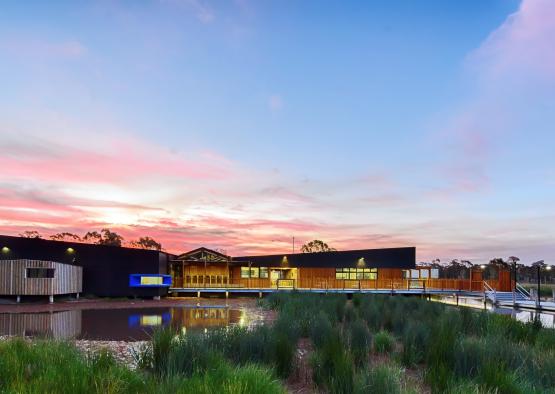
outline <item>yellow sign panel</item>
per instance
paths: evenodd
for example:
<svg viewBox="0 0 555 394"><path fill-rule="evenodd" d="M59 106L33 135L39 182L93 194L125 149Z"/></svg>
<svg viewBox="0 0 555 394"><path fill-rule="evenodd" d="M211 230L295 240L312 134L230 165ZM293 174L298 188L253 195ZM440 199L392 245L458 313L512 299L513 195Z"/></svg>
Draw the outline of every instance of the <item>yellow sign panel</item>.
<svg viewBox="0 0 555 394"><path fill-rule="evenodd" d="M141 285L162 285L163 283L163 279L162 277L146 276L141 276Z"/></svg>

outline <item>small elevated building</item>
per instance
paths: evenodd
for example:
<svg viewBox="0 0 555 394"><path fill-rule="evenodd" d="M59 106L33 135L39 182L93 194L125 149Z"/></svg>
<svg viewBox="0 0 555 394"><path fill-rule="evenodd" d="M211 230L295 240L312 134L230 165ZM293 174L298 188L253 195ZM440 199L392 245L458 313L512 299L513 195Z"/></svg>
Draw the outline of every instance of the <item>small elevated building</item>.
<svg viewBox="0 0 555 394"><path fill-rule="evenodd" d="M79 266L50 261L33 260L25 259L15 259L11 260L0 260L0 295L7 295L16 296L19 303L21 296L34 296L41 295L48 296L51 303L55 295L72 294L77 295L82 292L83 284L82 278L83 274L83 269Z"/></svg>

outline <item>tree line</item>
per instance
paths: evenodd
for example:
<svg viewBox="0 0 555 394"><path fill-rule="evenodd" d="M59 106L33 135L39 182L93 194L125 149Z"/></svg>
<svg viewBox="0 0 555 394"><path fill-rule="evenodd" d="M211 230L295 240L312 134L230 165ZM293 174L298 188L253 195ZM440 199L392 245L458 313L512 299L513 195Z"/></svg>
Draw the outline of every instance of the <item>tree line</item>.
<svg viewBox="0 0 555 394"><path fill-rule="evenodd" d="M162 244L152 238L147 236L138 238L137 240L125 241L124 237L109 229L105 228L100 231L90 231L81 236L68 232L63 232L51 235L49 238L56 241L61 241L76 242L103 245L115 246L120 247L125 246L135 248L163 251ZM38 231L32 230L34 231L25 231L19 234L21 237L32 238L44 238Z"/></svg>
<svg viewBox="0 0 555 394"><path fill-rule="evenodd" d="M509 256L506 260L498 257L492 258L488 263L484 264L475 264L468 260L460 259L453 259L447 262L441 262L440 259L435 259L430 263L425 262L418 264L424 266L430 266L439 269L443 277L454 279L458 279L467 278L469 274L469 270L474 267L478 267L485 265L485 269L486 277L490 272L500 268L510 270L516 269L518 281L529 282L535 282L537 279L538 266L541 271L542 281L549 282L555 282L555 265L550 271L544 269L549 265L544 262L540 261L527 265L520 263L520 258L513 256Z"/></svg>

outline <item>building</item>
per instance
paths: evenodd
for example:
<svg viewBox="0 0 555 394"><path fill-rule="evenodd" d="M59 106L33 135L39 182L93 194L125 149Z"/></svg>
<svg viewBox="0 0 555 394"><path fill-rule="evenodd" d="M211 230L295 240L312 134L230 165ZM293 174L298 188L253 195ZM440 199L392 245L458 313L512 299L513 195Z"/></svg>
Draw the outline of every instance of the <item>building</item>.
<svg viewBox="0 0 555 394"><path fill-rule="evenodd" d="M16 296L18 303L22 296L37 295L48 296L51 303L55 295L72 294L77 295L82 292L82 267L70 264L63 264L58 262L23 259L8 259L0 261L0 295L7 295ZM0 253L7 254L8 250L4 249Z"/></svg>
<svg viewBox="0 0 555 394"><path fill-rule="evenodd" d="M154 297L165 296L171 283L170 278L167 274L168 261L174 256L158 251L72 242L54 241L42 239L6 236L0 236L0 266L5 268L10 260L33 260L48 261L78 267L82 270L82 294L106 297ZM5 274L1 277L9 281L10 276ZM10 294L0 291L0 295L6 295Z"/></svg>
<svg viewBox="0 0 555 394"><path fill-rule="evenodd" d="M61 273L64 266L82 269L82 293L91 295L113 297L164 297L168 292L200 295L200 291L225 292L265 292L283 289L296 289L308 291L363 291L396 291L427 290L483 292L486 287L502 291L511 291L514 285L508 270L494 269L496 276L487 275L478 267L471 268L466 278L442 278L439 270L432 267L415 266L416 247L407 247L338 251L318 253L299 253L232 257L203 247L178 255L158 251L100 245L6 236L0 236L0 272L5 283L0 295L19 295L12 292L6 292L5 287L14 277L6 271L10 261L47 261L60 266L40 267ZM21 270L34 268L30 263L22 263ZM54 272L52 280L58 278ZM73 288L68 293L76 292Z"/></svg>
<svg viewBox="0 0 555 394"><path fill-rule="evenodd" d="M204 248L199 248L178 256L170 262L170 271L173 279L172 288L208 287L276 288L368 288L380 280L385 281L393 279L402 280L404 270L415 269L415 247L374 249L309 253L232 257Z"/></svg>

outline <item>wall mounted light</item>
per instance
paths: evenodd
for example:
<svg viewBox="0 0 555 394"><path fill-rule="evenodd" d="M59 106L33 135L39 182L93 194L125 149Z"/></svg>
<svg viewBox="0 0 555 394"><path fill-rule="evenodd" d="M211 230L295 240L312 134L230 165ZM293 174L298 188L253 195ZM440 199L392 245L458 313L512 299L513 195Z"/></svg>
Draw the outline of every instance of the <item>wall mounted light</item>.
<svg viewBox="0 0 555 394"><path fill-rule="evenodd" d="M484 270L486 267L486 265L480 265L480 269Z"/></svg>
<svg viewBox="0 0 555 394"><path fill-rule="evenodd" d="M67 253L71 254L75 252L75 250L73 248L69 247L68 247L66 251L67 251Z"/></svg>
<svg viewBox="0 0 555 394"><path fill-rule="evenodd" d="M7 246L3 246L5 247L2 247L1 251L6 254L10 252L10 250Z"/></svg>

